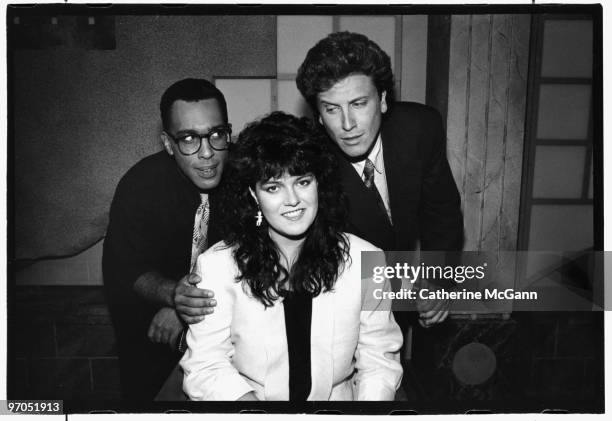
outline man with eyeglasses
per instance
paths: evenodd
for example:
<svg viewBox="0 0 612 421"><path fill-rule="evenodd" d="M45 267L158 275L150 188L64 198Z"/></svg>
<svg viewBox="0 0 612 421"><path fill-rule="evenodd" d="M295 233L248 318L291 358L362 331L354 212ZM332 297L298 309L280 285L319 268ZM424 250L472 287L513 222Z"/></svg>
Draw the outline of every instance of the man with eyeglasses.
<svg viewBox="0 0 612 421"><path fill-rule="evenodd" d="M119 182L111 207L103 254L103 272L106 296L117 337L123 398L133 400L152 400L178 361L183 350L184 323L176 311L181 311L188 322L197 322L212 312L215 304L212 291L201 290L194 286L199 280L196 275L190 273L197 256L209 246L220 240L219 225L219 186L227 158L231 135L224 96L212 83L202 79L185 79L175 83L166 90L161 99L160 108L163 129L161 135L164 150L143 159L129 170Z"/></svg>

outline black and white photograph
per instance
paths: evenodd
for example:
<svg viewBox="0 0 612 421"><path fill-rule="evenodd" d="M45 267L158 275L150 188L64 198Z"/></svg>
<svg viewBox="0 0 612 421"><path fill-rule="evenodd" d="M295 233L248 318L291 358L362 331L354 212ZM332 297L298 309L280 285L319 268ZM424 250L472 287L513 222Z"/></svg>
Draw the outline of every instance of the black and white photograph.
<svg viewBox="0 0 612 421"><path fill-rule="evenodd" d="M603 8L600 4L415 5L137 4L18 4L6 5L6 155L7 159L6 398L0 413L239 413L413 415L456 414L604 414L605 408L604 312L612 308L604 292L604 184Z"/></svg>

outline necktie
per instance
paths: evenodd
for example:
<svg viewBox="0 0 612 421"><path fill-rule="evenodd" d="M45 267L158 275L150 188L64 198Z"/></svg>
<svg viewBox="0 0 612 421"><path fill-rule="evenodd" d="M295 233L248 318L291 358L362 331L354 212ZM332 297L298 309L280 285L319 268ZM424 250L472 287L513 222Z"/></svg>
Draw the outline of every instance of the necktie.
<svg viewBox="0 0 612 421"><path fill-rule="evenodd" d="M192 241L192 247L191 262L190 266L192 272L193 271L197 258L207 247L207 231L210 211L208 197L207 195L201 195L201 202L196 211L194 222L194 227Z"/></svg>
<svg viewBox="0 0 612 421"><path fill-rule="evenodd" d="M390 220L390 216L387 212L386 208L374 181L375 172L375 168L373 163L370 159L366 159L363 174L363 180L366 187L368 189L374 193L376 197L377 204L383 212L386 217Z"/></svg>
<svg viewBox="0 0 612 421"><path fill-rule="evenodd" d="M364 183L367 188L371 190L376 189L374 181L374 177L375 169L373 164L371 160L370 159L366 159L365 163L364 172L363 170Z"/></svg>

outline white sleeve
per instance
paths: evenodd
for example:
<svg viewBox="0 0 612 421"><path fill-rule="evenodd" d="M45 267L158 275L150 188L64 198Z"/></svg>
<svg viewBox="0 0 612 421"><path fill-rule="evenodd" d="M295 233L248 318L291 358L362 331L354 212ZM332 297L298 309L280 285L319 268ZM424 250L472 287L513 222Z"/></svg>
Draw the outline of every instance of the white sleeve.
<svg viewBox="0 0 612 421"><path fill-rule="evenodd" d="M217 258L218 254L211 250L198 257L195 271L203 280L198 284L199 288L213 290L217 304L213 313L206 316L204 321L190 325L186 337L188 348L180 363L184 373L183 390L191 400L222 400L227 401L236 400L253 389L239 373L232 364L234 348L231 338L231 326L235 300L233 272L223 263L224 259Z"/></svg>
<svg viewBox="0 0 612 421"><path fill-rule="evenodd" d="M360 330L356 353L356 400L394 400L396 390L399 388L403 373L399 354L403 339L401 331L394 318L391 309L391 300L386 299L372 300L374 284L371 280L362 280L362 288L366 288L367 298L363 302L365 303L360 314ZM375 285L384 291L391 291L389 280L385 280L383 284ZM385 265L384 259L381 265Z"/></svg>

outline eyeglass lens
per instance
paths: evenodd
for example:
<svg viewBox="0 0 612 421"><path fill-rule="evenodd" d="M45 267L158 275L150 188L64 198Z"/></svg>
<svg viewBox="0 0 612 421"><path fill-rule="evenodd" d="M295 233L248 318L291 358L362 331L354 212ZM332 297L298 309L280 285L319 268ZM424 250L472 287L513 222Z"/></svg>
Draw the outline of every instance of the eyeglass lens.
<svg viewBox="0 0 612 421"><path fill-rule="evenodd" d="M229 135L228 131L219 129L209 133L208 135L191 135L180 138L178 142L181 152L185 154L194 154L200 149L202 140L207 139L211 147L216 150L223 150L228 148Z"/></svg>

